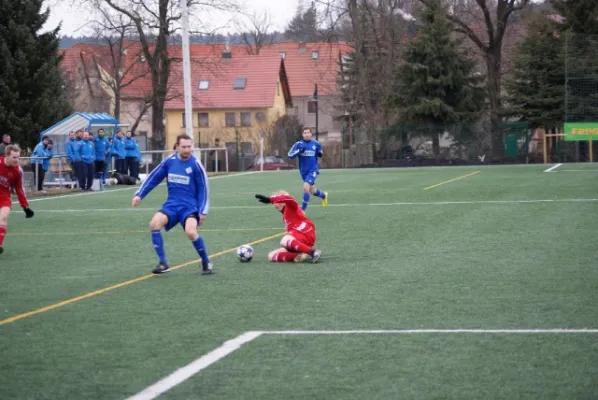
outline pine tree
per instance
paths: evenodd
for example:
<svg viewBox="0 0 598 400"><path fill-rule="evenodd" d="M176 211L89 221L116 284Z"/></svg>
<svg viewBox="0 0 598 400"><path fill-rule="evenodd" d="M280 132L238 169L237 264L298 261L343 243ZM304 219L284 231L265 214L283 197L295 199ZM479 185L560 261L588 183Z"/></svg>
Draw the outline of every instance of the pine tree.
<svg viewBox="0 0 598 400"><path fill-rule="evenodd" d="M286 29L284 34L287 39L299 42L313 42L318 41L319 37L317 18L317 11L315 6L315 2L312 2L310 7L304 12L301 7L298 8L296 14L290 22Z"/></svg>
<svg viewBox="0 0 598 400"><path fill-rule="evenodd" d="M531 128L544 127L549 128L560 125L564 119L565 70L564 55L564 37L558 32L559 24L552 20L546 12L541 12L533 17L527 27L528 34L520 44L513 65L511 76L506 80L505 116L515 117L530 124Z"/></svg>
<svg viewBox="0 0 598 400"><path fill-rule="evenodd" d="M61 58L58 53L59 45L59 27L52 31L45 33L40 32L49 15L49 10L41 12L43 0L1 0L0 5L0 130L13 135L13 141L18 142L23 147L32 147L39 142L39 133L68 115L72 109L65 95L63 76L59 65Z"/></svg>
<svg viewBox="0 0 598 400"><path fill-rule="evenodd" d="M427 130L433 133L433 147L435 155L439 155L439 141L438 134L443 132L446 127L457 124L476 120L483 106L485 94L481 86L481 78L475 75L475 62L467 57L459 47L459 43L451 38L452 27L439 0L435 0L430 5L425 7L422 14L422 24L415 39L408 44L403 63L398 70L398 80L400 84L393 101L398 107L400 123L417 124L425 126Z"/></svg>

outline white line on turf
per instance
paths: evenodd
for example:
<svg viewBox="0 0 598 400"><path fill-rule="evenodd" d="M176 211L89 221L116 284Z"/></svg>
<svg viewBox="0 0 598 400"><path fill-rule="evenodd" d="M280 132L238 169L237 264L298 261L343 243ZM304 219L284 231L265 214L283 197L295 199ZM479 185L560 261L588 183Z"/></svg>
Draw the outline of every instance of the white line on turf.
<svg viewBox="0 0 598 400"><path fill-rule="evenodd" d="M31 199L27 200L31 203L31 202L35 202L47 200L60 199L72 197L83 196L95 195L106 194L110 194L116 192L135 189L140 187L136 185L134 185L124 188L112 189L104 191L75 193L71 194L59 195ZM233 174L209 177L209 181L210 180L229 177L239 176L257 173L262 171L251 171L249 172L245 172ZM20 204L16 201L11 204Z"/></svg>
<svg viewBox="0 0 598 400"><path fill-rule="evenodd" d="M546 172L552 172L562 165L562 163L558 163L560 164L557 164L543 171Z"/></svg>
<svg viewBox="0 0 598 400"><path fill-rule="evenodd" d="M187 365L181 368L135 395L127 399L129 400L149 400L155 398L188 379L194 375L238 349L244 344L254 340L262 334L261 332L247 332L226 342L221 346L212 351Z"/></svg>
<svg viewBox="0 0 598 400"><path fill-rule="evenodd" d="M555 329L412 329L390 330L292 330L270 331L249 331L227 341L221 346L181 368L126 400L151 400L180 384L238 349L262 335L335 335L358 334L432 334L436 333L451 334L469 333L474 334L597 334L598 329L583 328L579 329L553 328Z"/></svg>
<svg viewBox="0 0 598 400"><path fill-rule="evenodd" d="M362 207L369 206L373 207L380 206L419 206L442 205L462 205L485 204L523 204L546 203L568 203L597 202L598 198L589 198L587 199L543 199L521 200L498 200L476 201L454 201L432 202L406 202L384 203L357 203L329 204L328 207ZM94 209L59 209L37 210L35 212L48 213L75 213L79 212L83 213L92 212L128 212L151 211L155 211L155 208L96 208ZM212 209L268 209L263 206L257 205L252 206L249 205L245 206L216 206L210 208Z"/></svg>
<svg viewBox="0 0 598 400"><path fill-rule="evenodd" d="M262 334L281 335L331 335L354 334L415 334L438 333L454 334L459 333L475 333L479 334L490 333L521 334L562 333L590 333L594 334L598 333L598 329L589 329L585 328L577 329L572 329L556 328L554 329L411 329L389 330L304 330L270 331L263 331Z"/></svg>

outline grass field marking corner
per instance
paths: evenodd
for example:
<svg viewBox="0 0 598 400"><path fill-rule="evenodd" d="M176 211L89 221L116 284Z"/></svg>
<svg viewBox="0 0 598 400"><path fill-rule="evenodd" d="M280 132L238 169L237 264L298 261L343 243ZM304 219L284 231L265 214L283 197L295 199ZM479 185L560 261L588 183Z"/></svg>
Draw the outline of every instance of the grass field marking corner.
<svg viewBox="0 0 598 400"><path fill-rule="evenodd" d="M126 400L148 400L153 399L164 393L195 375L235 351L239 349L245 344L249 343L263 334L261 331L249 331L225 342L219 347L179 369Z"/></svg>
<svg viewBox="0 0 598 400"><path fill-rule="evenodd" d="M0 326L12 323L22 319L56 309L64 306L70 304L92 297L126 286L157 276L154 274L148 274L140 277L136 278L94 291L69 299L43 307L38 309L23 313L1 320L0 321ZM279 232L279 233L259 239L255 241L248 243L250 245L255 245L281 236L286 232ZM199 259L195 259L170 268L174 270L198 263L202 260ZM236 251L237 247L233 247L226 250L221 251L211 255L210 258L214 258Z"/></svg>
<svg viewBox="0 0 598 400"><path fill-rule="evenodd" d="M551 167L543 171L544 172L556 172L555 170L564 164L560 163L557 163L559 164L554 165Z"/></svg>
<svg viewBox="0 0 598 400"><path fill-rule="evenodd" d="M473 176L477 174L481 173L481 171L476 171L471 173L453 178L449 180L432 185L424 188L424 190L428 190L437 187L463 179L469 177Z"/></svg>
<svg viewBox="0 0 598 400"><path fill-rule="evenodd" d="M598 329L583 328L577 329L560 328L546 329L531 329L527 328L521 329L505 329L457 328L455 329L420 329L356 330L283 330L247 331L225 342L220 346L188 364L182 367L126 400L152 400L192 377L250 342L263 335L334 335L377 334L432 334L436 333L447 334L460 334L464 333L475 334L536 334L587 333L594 334L598 333Z"/></svg>

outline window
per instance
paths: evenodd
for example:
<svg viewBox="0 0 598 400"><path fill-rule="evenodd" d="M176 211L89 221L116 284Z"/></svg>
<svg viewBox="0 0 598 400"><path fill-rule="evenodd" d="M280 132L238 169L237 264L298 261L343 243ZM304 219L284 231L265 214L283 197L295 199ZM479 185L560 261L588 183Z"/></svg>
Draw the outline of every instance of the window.
<svg viewBox="0 0 598 400"><path fill-rule="evenodd" d="M240 116L241 118L241 126L245 126L246 127L251 126L251 114L248 112L241 112Z"/></svg>
<svg viewBox="0 0 598 400"><path fill-rule="evenodd" d="M283 52L279 52L279 54L282 60L283 58L283 61L286 57L286 52L282 51Z"/></svg>
<svg viewBox="0 0 598 400"><path fill-rule="evenodd" d="M315 101L308 101L307 104L307 112L311 114L315 114L317 111L317 102Z"/></svg>
<svg viewBox="0 0 598 400"><path fill-rule="evenodd" d="M313 52L312 50L312 54L311 56L313 60L314 58L314 60L319 58L319 52L318 50L314 50Z"/></svg>
<svg viewBox="0 0 598 400"><path fill-rule="evenodd" d="M244 89L246 85L246 78L242 77L238 78L237 78L234 80L233 89Z"/></svg>
<svg viewBox="0 0 598 400"><path fill-rule="evenodd" d="M186 127L185 118L185 114L184 112L180 115L182 115L182 120L181 125L182 127Z"/></svg>
<svg viewBox="0 0 598 400"><path fill-rule="evenodd" d="M264 119L264 113L262 112L256 112L255 117L256 121L263 121Z"/></svg>
<svg viewBox="0 0 598 400"><path fill-rule="evenodd" d="M209 114L207 113L198 113L198 117L199 127L209 127Z"/></svg>
<svg viewBox="0 0 598 400"><path fill-rule="evenodd" d="M225 113L225 126L230 127L235 127L235 113L230 112L226 112L228 113Z"/></svg>
<svg viewBox="0 0 598 400"><path fill-rule="evenodd" d="M198 85L198 89L201 90L207 90L209 87L209 80L200 80Z"/></svg>

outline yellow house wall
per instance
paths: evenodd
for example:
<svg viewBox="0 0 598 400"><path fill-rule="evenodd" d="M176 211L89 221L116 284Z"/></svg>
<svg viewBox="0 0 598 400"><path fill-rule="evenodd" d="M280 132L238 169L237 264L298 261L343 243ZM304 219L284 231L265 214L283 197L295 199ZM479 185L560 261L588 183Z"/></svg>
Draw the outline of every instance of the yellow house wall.
<svg viewBox="0 0 598 400"><path fill-rule="evenodd" d="M256 150L259 148L259 140L261 132L266 132L278 118L283 116L286 111L284 97L279 87L275 96L272 107L266 108L244 108L240 105L239 107L227 109L193 109L193 132L195 145L199 145L199 142L208 144L210 147L214 145L214 140L219 137L221 144L236 141L235 131L239 131L239 140L242 142L251 142ZM183 125L183 116L184 110L166 109L166 149L172 149L176 140L176 136L186 131ZM225 114L229 112L235 112L235 127L227 127L225 124ZM199 127L199 113L209 113L209 127ZM249 112L251 116L251 126L241 126L241 112ZM264 116L264 121L257 121L255 116L257 112L262 112Z"/></svg>

